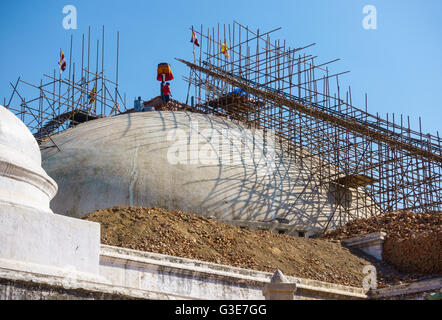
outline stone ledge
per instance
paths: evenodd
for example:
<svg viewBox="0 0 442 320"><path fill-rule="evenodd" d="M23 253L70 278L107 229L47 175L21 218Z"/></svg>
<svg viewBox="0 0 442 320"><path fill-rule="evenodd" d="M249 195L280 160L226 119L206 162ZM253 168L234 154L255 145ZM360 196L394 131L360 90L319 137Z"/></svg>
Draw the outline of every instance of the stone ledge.
<svg viewBox="0 0 442 320"><path fill-rule="evenodd" d="M424 292L436 290L441 290L442 286L442 278L434 278L436 279L425 280L413 283L402 284L400 285L374 290L368 296L372 299L389 298L397 296L409 295Z"/></svg>
<svg viewBox="0 0 442 320"><path fill-rule="evenodd" d="M350 248L356 248L360 249L364 252L374 257L378 260L382 260L383 244L385 240L386 234L385 232L375 232L377 233L372 233L358 236L351 238L343 240L342 244Z"/></svg>
<svg viewBox="0 0 442 320"><path fill-rule="evenodd" d="M67 280L65 281L85 281L103 283L110 284L110 282L97 274L88 273L79 271L72 267L67 267L63 268L46 265L3 259L0 258L0 270L4 272L20 272L50 277L54 277Z"/></svg>
<svg viewBox="0 0 442 320"><path fill-rule="evenodd" d="M189 297L184 297L176 295L144 290L140 290L132 288L123 287L102 283L84 280L76 280L63 277L46 275L29 272L6 270L0 268L0 279L9 280L7 281L26 283L37 285L42 285L54 288L58 288L75 291L80 290L102 294L114 295L124 297L137 299L160 300L180 300L189 299Z"/></svg>
<svg viewBox="0 0 442 320"><path fill-rule="evenodd" d="M343 240L341 242L347 246L354 247L359 247L368 246L374 244L378 244L379 242L383 242L385 239L386 233L384 232L374 232L376 233L372 233L358 236Z"/></svg>
<svg viewBox="0 0 442 320"><path fill-rule="evenodd" d="M213 299L213 297L203 296L196 294L182 294L172 288L168 290L158 285L149 275L153 273L159 279L165 283L178 281L194 281L193 285L198 286L199 281L213 283L210 278L214 279L222 289L221 297L231 300L236 300L248 297L258 299L262 296L262 289L269 281L273 274L269 273L226 266L194 260L162 255L115 247L101 246L101 254L100 265L105 268L106 272L100 272L100 277L91 278L85 277L77 277L73 274L69 277L69 270L65 270L65 273L51 272L44 269L41 273L30 264L22 270L0 268L0 278L8 281L26 283L64 290L81 290L98 294L110 295L140 299L157 299L161 300L174 299ZM366 299L367 296L362 288L349 287L312 280L293 277L287 277L288 281L297 287L300 298L327 299ZM106 270L108 262L112 267ZM243 288L242 296L238 288ZM183 276L190 273L191 277ZM108 277L114 275L114 280Z"/></svg>
<svg viewBox="0 0 442 320"><path fill-rule="evenodd" d="M100 263L111 263L119 261L118 265L130 266L132 267L153 266L150 268L160 268L169 274L191 275L195 277L204 278L220 279L235 285L241 283L260 288L264 287L271 279L272 273L227 266L208 262L152 253L105 245L101 245L100 256ZM287 276L287 280L292 283L296 283L298 289L311 292L340 296L344 299L349 298L356 298L363 299L367 298L366 291L362 288L353 287L307 279Z"/></svg>

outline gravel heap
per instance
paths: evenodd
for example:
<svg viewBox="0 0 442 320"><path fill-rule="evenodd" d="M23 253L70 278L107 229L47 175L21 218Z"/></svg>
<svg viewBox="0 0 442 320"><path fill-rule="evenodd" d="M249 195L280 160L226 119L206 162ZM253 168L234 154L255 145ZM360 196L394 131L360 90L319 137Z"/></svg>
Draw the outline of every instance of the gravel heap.
<svg viewBox="0 0 442 320"><path fill-rule="evenodd" d="M364 266L371 263L354 255L338 241L328 240L299 238L286 235L275 234L267 231L252 231L207 219L199 216L178 211L170 211L162 209L133 207L115 207L90 213L85 219L101 223L101 243L109 245L181 257L273 273L276 269L280 269L284 274L294 276L345 285L361 287L364 275L362 271Z"/></svg>
<svg viewBox="0 0 442 320"><path fill-rule="evenodd" d="M343 239L369 233L382 231L387 234L383 247L383 259L398 270L408 274L429 275L437 277L442 275L442 212L436 212L418 213L407 211L400 211L396 212L389 212L382 215L365 219L357 219L336 230L327 233L322 237L325 239Z"/></svg>
<svg viewBox="0 0 442 320"><path fill-rule="evenodd" d="M109 209L99 210L91 213L83 218L101 224L101 240L103 244L156 253L216 263L231 266L274 273L277 268L287 275L345 285L360 287L365 276L362 272L364 266L371 264L377 268L378 286L382 287L434 277L434 275L415 273L401 272L385 262L381 262L357 250L350 250L341 245L340 239L359 234L380 231L390 232L396 229L396 234L406 235L413 233L409 225L400 227L400 221L412 219L423 233L434 229L435 220L440 222L440 217L425 215L417 215L412 218L408 215L389 214L372 220L368 219L363 224L356 222L343 228L339 231L329 232L324 239L305 239L261 230L253 231L229 225L192 214L155 208L127 207L114 207ZM380 226L379 221L385 221Z"/></svg>
<svg viewBox="0 0 442 320"><path fill-rule="evenodd" d="M409 239L422 235L437 232L442 232L442 212L436 212L418 213L407 211L399 211L395 212L388 212L381 215L363 219L358 219L351 221L341 228L325 233L322 238L325 239L337 239L341 240L353 237L359 235L382 231L387 233L387 238L396 239Z"/></svg>

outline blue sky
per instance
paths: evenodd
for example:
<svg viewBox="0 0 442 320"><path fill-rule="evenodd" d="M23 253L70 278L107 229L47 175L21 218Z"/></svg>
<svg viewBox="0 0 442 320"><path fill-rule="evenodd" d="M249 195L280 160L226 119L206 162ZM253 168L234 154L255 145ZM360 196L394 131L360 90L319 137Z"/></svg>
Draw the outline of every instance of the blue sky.
<svg viewBox="0 0 442 320"><path fill-rule="evenodd" d="M120 90L127 93L128 105L132 107L132 99L137 96L148 99L159 94L159 85L155 78L157 63L170 62L176 79L171 84L174 98L185 102L187 87L181 76L188 76L188 69L173 59L177 57L190 60L192 56L189 26L215 27L218 23L227 24L235 20L256 30L267 31L279 27L283 29L273 34L272 39L285 39L290 47L298 47L312 43L318 43L308 52L319 57L319 61L325 62L337 58L342 59L330 67L332 72L351 70L341 79L343 88L351 85L354 105L362 107L365 93L369 95L369 113L384 115L390 113L410 115L413 128L418 128L418 116L422 117L424 131L434 134L441 130L442 112L442 1L438 0L308 0L202 1L153 1L79 0L75 1L53 0L31 1L0 1L0 39L1 43L0 64L0 98L9 97L11 90L9 82L14 82L19 76L28 81L37 83L44 73L52 73L58 62L59 48L63 48L67 55L70 35L74 35L74 50L76 63L80 63L80 50L82 34L92 27L92 43L101 38L101 25L105 26L106 63L105 72L111 79L115 77L115 69L111 62L115 61L115 47L116 31L120 31ZM77 8L78 30L64 30L62 23L64 16L62 10L65 5L73 5ZM365 5L374 5L377 10L377 30L366 30L361 26L364 15L362 10Z"/></svg>

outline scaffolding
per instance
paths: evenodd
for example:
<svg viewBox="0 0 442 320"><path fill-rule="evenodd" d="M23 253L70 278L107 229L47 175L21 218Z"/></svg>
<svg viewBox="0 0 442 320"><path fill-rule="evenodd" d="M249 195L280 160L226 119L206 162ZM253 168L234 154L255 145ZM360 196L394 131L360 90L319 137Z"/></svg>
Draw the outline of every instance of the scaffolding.
<svg viewBox="0 0 442 320"><path fill-rule="evenodd" d="M304 52L315 43L299 48L290 48L281 40L272 41L269 36L280 28L266 32L254 31L234 21L232 25L219 25L215 28L193 29L201 45L194 51L193 62L177 59L190 68L189 78L184 76L195 99L194 108L199 111L235 119L253 127L276 132L280 144L295 161L307 163L312 176L310 188L335 194L330 217L323 230L328 228L331 221L339 216L339 221L368 216L386 211L408 210L417 211L442 211L441 183L442 158L441 137L423 133L420 120L418 131L410 129L410 119L393 115L385 118L367 113L367 95L365 95L365 110L353 106L350 86L344 93L340 86L339 77L347 72L331 74L328 66L339 59L321 63L316 62L318 57ZM350 201L356 208L356 215L351 213L346 203ZM358 194L368 195L374 201L364 201ZM293 208L300 198L293 199Z"/></svg>
<svg viewBox="0 0 442 320"><path fill-rule="evenodd" d="M281 28L266 32L254 31L234 21L232 25L219 25L215 28L194 30L201 46L194 48L193 62L177 59L189 67L187 100L192 92L192 105L181 109L221 116L240 121L248 126L276 133L280 147L286 156L310 171L311 178L300 195L290 201L294 211L298 202L307 200L321 194L332 194L333 200L328 203L331 214L323 225L324 231L337 221L342 224L351 219L365 217L387 211L405 210L438 212L442 210L441 181L442 154L441 137L423 133L420 120L418 130L411 129L409 117L389 115L385 118L368 113L366 95L364 110L353 106L351 88L342 91L339 78L348 72L329 73L329 65L340 59L317 63L318 57L305 52L315 43L297 48L287 46L286 41L271 40L269 36ZM104 76L104 26L101 43L97 39L95 62L91 58L92 50L90 27L87 40L83 34L80 72L76 72L76 68L72 58L72 36L68 61L69 66L63 77L54 70L52 75L45 74L45 83L33 84L19 78L15 84L11 83L13 91L5 106L13 111L28 127L41 145L59 148L50 136L86 121L128 112L125 95L123 100L119 92L118 76L119 62L119 33L116 40L116 76L114 82ZM30 100L24 97L30 92L36 93ZM49 139L52 143L41 143Z"/></svg>
<svg viewBox="0 0 442 320"><path fill-rule="evenodd" d="M73 42L73 37L70 38L70 47L68 61L69 66L64 73L54 70L52 74L43 74L44 78L37 85L24 80L19 77L15 84L11 83L12 92L8 102L4 101L5 107L11 110L25 123L40 145L49 139L52 143L49 147L59 148L52 139L51 136L81 123L99 118L112 116L126 110L126 99L122 97L119 91L118 77L119 67L119 35L117 31L116 42L116 70L115 81L110 80L104 75L105 39L105 30L103 25L101 43L97 39L95 60L93 62L91 36L91 28L89 27L86 43L84 34L82 35L81 54L81 65L79 73L72 58ZM25 98L25 94L33 95L30 99Z"/></svg>

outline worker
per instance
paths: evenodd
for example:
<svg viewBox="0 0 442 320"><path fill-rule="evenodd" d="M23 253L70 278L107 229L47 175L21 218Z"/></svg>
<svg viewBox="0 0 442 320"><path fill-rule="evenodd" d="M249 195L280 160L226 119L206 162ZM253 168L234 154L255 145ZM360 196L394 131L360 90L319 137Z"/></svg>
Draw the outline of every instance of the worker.
<svg viewBox="0 0 442 320"><path fill-rule="evenodd" d="M169 99L171 95L170 86L169 87L170 83L168 81L163 87L162 85L161 91L162 95L163 103L166 104L169 102Z"/></svg>

